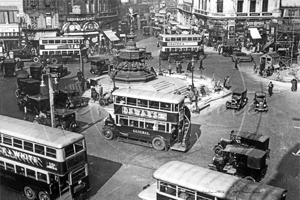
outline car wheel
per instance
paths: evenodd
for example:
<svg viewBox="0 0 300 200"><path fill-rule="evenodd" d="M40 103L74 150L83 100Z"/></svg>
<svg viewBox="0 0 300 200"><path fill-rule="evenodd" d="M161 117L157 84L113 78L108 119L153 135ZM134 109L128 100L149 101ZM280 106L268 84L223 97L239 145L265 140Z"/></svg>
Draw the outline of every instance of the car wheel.
<svg viewBox="0 0 300 200"><path fill-rule="evenodd" d="M103 137L107 140L112 140L114 135L112 130L110 129L103 129L102 132Z"/></svg>
<svg viewBox="0 0 300 200"><path fill-rule="evenodd" d="M23 190L24 191L24 195L25 195L27 199L32 200L34 200L36 198L36 194L34 190L30 187L29 186L25 186Z"/></svg>
<svg viewBox="0 0 300 200"><path fill-rule="evenodd" d="M251 176L247 176L243 179L249 180L253 182L255 182L255 179Z"/></svg>
<svg viewBox="0 0 300 200"><path fill-rule="evenodd" d="M51 61L52 64L57 64L58 62L57 58L52 58Z"/></svg>
<svg viewBox="0 0 300 200"><path fill-rule="evenodd" d="M35 56L34 58L33 56L33 61L36 62L40 62L39 58Z"/></svg>
<svg viewBox="0 0 300 200"><path fill-rule="evenodd" d="M221 150L223 150L222 146L219 145L215 147L214 148L213 150L216 156L223 156L223 151Z"/></svg>
<svg viewBox="0 0 300 200"><path fill-rule="evenodd" d="M152 140L152 145L154 149L161 151L165 149L166 146L164 140L162 138L156 137Z"/></svg>
<svg viewBox="0 0 300 200"><path fill-rule="evenodd" d="M50 200L50 196L44 191L40 191L38 194L38 200Z"/></svg>

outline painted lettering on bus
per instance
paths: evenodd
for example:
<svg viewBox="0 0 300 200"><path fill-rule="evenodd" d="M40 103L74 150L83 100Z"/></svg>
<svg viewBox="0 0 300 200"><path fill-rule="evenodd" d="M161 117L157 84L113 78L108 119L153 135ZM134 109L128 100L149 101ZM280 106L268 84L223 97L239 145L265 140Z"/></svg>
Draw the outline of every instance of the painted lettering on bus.
<svg viewBox="0 0 300 200"><path fill-rule="evenodd" d="M17 179L13 176L6 174L2 172L0 172L0 176L10 179L15 180Z"/></svg>
<svg viewBox="0 0 300 200"><path fill-rule="evenodd" d="M133 132L136 133L147 135L150 135L150 133L146 131L139 130L133 129Z"/></svg>
<svg viewBox="0 0 300 200"><path fill-rule="evenodd" d="M27 162L27 163L41 167L43 167L42 162L42 160L40 158L30 155L5 147L0 147L0 155L7 157L23 162Z"/></svg>
<svg viewBox="0 0 300 200"><path fill-rule="evenodd" d="M167 120L167 114L165 113L158 112L154 111L139 109L136 108L122 107L122 114L126 114L138 116L142 117L146 117L156 119Z"/></svg>
<svg viewBox="0 0 300 200"><path fill-rule="evenodd" d="M195 46L199 44L196 42L167 42L167 46Z"/></svg>
<svg viewBox="0 0 300 200"><path fill-rule="evenodd" d="M53 169L51 170L56 170L57 172L57 164L53 163L47 161L46 164L46 168Z"/></svg>

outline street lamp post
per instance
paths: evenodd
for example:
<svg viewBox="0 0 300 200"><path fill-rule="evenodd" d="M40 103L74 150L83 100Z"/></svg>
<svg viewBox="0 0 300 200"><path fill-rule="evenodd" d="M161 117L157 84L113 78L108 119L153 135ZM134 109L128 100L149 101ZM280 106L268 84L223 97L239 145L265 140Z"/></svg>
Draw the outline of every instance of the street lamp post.
<svg viewBox="0 0 300 200"><path fill-rule="evenodd" d="M192 63L191 72L192 70L192 90L194 90L194 67L195 61L193 56L191 61Z"/></svg>
<svg viewBox="0 0 300 200"><path fill-rule="evenodd" d="M44 87L47 85L44 82L43 77L46 75L47 75L48 81L49 93L50 109L51 123L51 127L54 127L55 121L55 115L54 110L55 112L54 103L54 92L51 77L52 79L51 74L43 74L42 75L41 79L42 77L41 85L39 86ZM54 79L54 84L58 84L57 79L57 77L52 77L56 79Z"/></svg>

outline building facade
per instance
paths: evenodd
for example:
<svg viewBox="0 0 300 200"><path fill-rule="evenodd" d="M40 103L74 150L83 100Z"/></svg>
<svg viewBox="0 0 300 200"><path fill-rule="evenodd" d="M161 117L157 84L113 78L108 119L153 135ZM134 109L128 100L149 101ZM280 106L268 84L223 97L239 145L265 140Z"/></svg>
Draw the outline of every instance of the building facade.
<svg viewBox="0 0 300 200"><path fill-rule="evenodd" d="M0 57L4 56L4 53L6 56L8 52L13 49L20 47L22 38L21 29L22 18L24 15L23 8L23 4L22 0L9 0L11 1L4 0L0 0Z"/></svg>
<svg viewBox="0 0 300 200"><path fill-rule="evenodd" d="M207 29L210 33L210 39L214 38L218 40L224 40L240 38L247 38L253 36L253 39L258 39L258 32L261 36L261 40L266 40L266 36L270 30L270 20L281 18L280 0L178 0L178 14L177 18L180 23L185 24L189 24L200 27L200 30Z"/></svg>

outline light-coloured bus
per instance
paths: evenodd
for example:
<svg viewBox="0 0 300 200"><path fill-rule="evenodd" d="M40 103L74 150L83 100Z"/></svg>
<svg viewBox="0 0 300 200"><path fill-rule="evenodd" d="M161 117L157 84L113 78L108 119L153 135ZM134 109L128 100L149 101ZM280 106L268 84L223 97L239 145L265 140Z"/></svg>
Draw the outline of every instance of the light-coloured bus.
<svg viewBox="0 0 300 200"><path fill-rule="evenodd" d="M170 148L175 150L184 151L188 148L188 144L191 126L190 117L190 111L184 105L185 96L175 94L135 89L122 88L113 92L114 105L113 113L114 117L110 116L105 119L102 134L106 140L117 139L123 141L130 141L134 143L143 144L153 147L158 150L166 150Z"/></svg>
<svg viewBox="0 0 300 200"><path fill-rule="evenodd" d="M85 140L83 135L37 124L0 115L0 179L1 183L15 190L20 191L24 194L27 199L34 200L34 199L43 200L64 199L68 196L70 200L74 200L82 197L82 199L87 198L90 192L87 155Z"/></svg>
<svg viewBox="0 0 300 200"><path fill-rule="evenodd" d="M48 59L50 60L52 64L63 63L70 61L74 61L75 60L80 61L80 57L82 57L83 62L88 62L87 48L83 46L84 37L80 36L69 36L67 37L44 37L39 39L39 54L41 58L46 60Z"/></svg>
<svg viewBox="0 0 300 200"><path fill-rule="evenodd" d="M198 60L200 55L204 54L203 50L201 46L202 42L202 36L197 34L191 34L187 35L181 34L180 35L174 34L171 35L167 34L160 34L158 38L159 42L160 52L160 58L163 60L169 60L170 62L171 57L176 54L176 56L182 56L190 60L193 56L195 58L194 59Z"/></svg>
<svg viewBox="0 0 300 200"><path fill-rule="evenodd" d="M142 191L138 196L143 200L221 200L285 200L286 198L287 190L281 188L255 182L233 176L204 168L179 161L171 161L162 166L154 172L153 176L156 180L156 182Z"/></svg>

